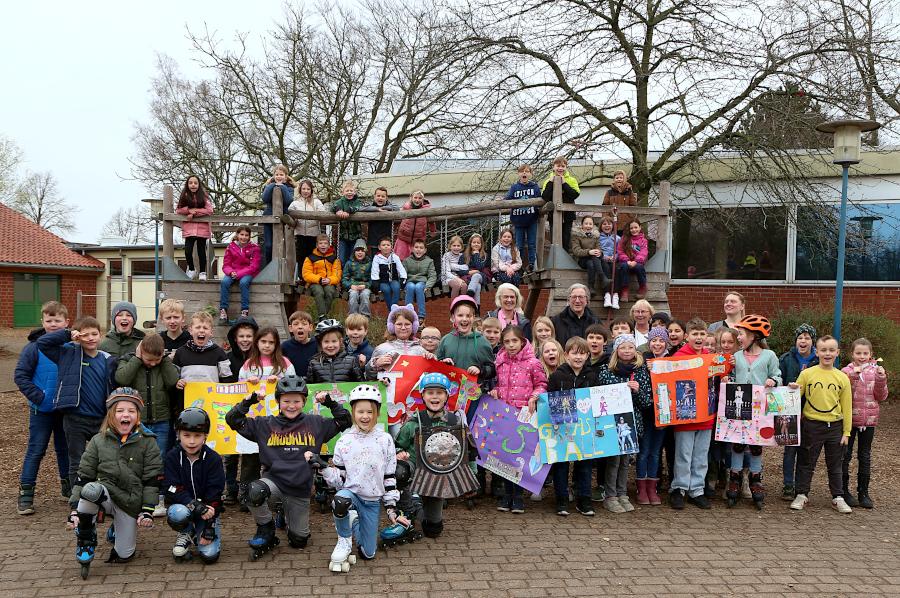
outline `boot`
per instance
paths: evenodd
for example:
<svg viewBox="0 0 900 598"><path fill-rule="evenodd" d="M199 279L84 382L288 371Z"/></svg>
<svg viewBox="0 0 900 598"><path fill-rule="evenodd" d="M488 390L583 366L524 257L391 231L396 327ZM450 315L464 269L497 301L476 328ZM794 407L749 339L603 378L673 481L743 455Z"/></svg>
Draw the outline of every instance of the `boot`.
<svg viewBox="0 0 900 598"><path fill-rule="evenodd" d="M847 505L851 507L856 507L860 505L857 499L849 490L849 473L842 474L843 490L842 494Z"/></svg>
<svg viewBox="0 0 900 598"><path fill-rule="evenodd" d="M752 494L750 490L749 481L749 469L745 468L741 472L742 479L741 482L741 498L752 498Z"/></svg>
<svg viewBox="0 0 900 598"><path fill-rule="evenodd" d="M863 472L858 475L858 503L860 507L868 509L874 508L874 503L868 494L868 490L870 479L870 474L867 472Z"/></svg>
<svg viewBox="0 0 900 598"><path fill-rule="evenodd" d="M423 534L429 538L436 538L440 536L442 532L443 528L443 521L432 522L427 520L423 520L422 525Z"/></svg>
<svg viewBox="0 0 900 598"><path fill-rule="evenodd" d="M647 288L646 284L641 284L643 285L640 285L637 291L637 295L636 295L638 299L642 299L646 297L647 292Z"/></svg>
<svg viewBox="0 0 900 598"><path fill-rule="evenodd" d="M732 470L730 474L729 482L726 491L726 499L729 507L732 507L736 505L740 494L741 480L742 476L741 472Z"/></svg>
<svg viewBox="0 0 900 598"><path fill-rule="evenodd" d="M648 492L648 483L651 480L645 479L636 479L637 489L637 501L639 505L651 505Z"/></svg>
<svg viewBox="0 0 900 598"><path fill-rule="evenodd" d="M762 473L750 473L750 488L753 502L760 511L763 508L765 496L764 488L762 482Z"/></svg>
<svg viewBox="0 0 900 598"><path fill-rule="evenodd" d="M60 482L61 495L67 502L71 495L71 484L69 478L62 479L61 477Z"/></svg>
<svg viewBox="0 0 900 598"><path fill-rule="evenodd" d="M619 301L623 303L628 302L629 300L629 293L630 291L628 287L624 287L624 288L620 290L618 294L619 296Z"/></svg>
<svg viewBox="0 0 900 598"><path fill-rule="evenodd" d="M33 502L35 486L32 484L22 484L20 486L17 504L17 511L19 515L27 515L34 514Z"/></svg>
<svg viewBox="0 0 900 598"><path fill-rule="evenodd" d="M651 505L661 505L661 499L657 491L657 485L659 480L653 478L645 480L645 488L647 493L648 499Z"/></svg>

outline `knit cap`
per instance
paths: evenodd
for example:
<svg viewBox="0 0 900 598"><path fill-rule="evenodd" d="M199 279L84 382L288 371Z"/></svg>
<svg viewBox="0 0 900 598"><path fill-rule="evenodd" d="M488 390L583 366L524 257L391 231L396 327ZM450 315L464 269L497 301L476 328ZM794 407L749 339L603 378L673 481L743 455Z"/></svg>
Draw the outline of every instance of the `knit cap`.
<svg viewBox="0 0 900 598"><path fill-rule="evenodd" d="M668 343L670 339L669 334L666 328L659 326L652 328L646 335L648 342L656 338L661 339Z"/></svg>
<svg viewBox="0 0 900 598"><path fill-rule="evenodd" d="M637 346L635 336L631 334L623 334L615 338L613 345L613 352L615 352L622 344L626 343L630 343Z"/></svg>
<svg viewBox="0 0 900 598"><path fill-rule="evenodd" d="M795 341L801 334L805 333L810 335L813 343L815 343L817 338L817 332L815 328L811 325L807 323L802 323L795 331Z"/></svg>
<svg viewBox="0 0 900 598"><path fill-rule="evenodd" d="M363 239L357 239L357 240L354 245L354 251L361 248L362 249L366 250L367 249L367 245L365 240Z"/></svg>
<svg viewBox="0 0 900 598"><path fill-rule="evenodd" d="M120 301L113 305L110 313L111 323L115 327L115 319L118 314L123 311L127 311L132 317L134 322L137 323L137 312L135 304L127 301Z"/></svg>

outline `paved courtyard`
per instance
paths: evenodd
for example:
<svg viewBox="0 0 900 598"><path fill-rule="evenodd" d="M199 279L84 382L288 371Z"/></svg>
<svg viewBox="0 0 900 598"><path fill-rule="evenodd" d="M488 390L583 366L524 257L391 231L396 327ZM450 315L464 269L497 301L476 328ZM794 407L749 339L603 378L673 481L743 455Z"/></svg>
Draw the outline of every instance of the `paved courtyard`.
<svg viewBox="0 0 900 598"><path fill-rule="evenodd" d="M1 393L0 410L4 415L0 437L0 463L4 481L0 494L0 580L0 596L60 596L77 595L235 597L279 595L384 596L399 598L431 595L452 596L589 596L612 595L669 596L845 596L900 595L900 531L896 473L900 465L900 411L888 403L875 440L873 495L878 508L842 516L831 510L822 475L818 475L809 508L800 514L788 510L787 504L773 497L762 514L747 504L729 510L717 499L711 512L689 506L681 513L665 507L640 507L631 514L557 517L549 500L537 504L526 500L527 513L521 516L497 513L486 499L473 512L455 504L447 511L445 533L438 541L426 540L379 553L375 561L357 564L348 575L329 573L327 563L335 538L329 515L312 514L312 544L304 551L291 550L285 543L256 562L249 562L246 541L253 532L250 517L231 508L224 516L223 554L217 565L175 564L170 555L174 534L161 519L153 529L139 532L138 558L127 565L106 565L109 546L102 542L88 580L82 581L74 561L74 537L63 529L67 508L59 496L51 451L42 467L35 515L26 518L15 514L15 492L25 439L26 413L19 393ZM767 451L768 483L780 490L780 462L774 449Z"/></svg>

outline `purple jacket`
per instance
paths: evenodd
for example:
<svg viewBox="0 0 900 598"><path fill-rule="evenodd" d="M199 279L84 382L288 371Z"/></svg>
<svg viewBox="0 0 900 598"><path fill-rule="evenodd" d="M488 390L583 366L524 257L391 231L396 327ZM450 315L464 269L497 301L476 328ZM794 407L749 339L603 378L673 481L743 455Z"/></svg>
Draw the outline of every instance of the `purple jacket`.
<svg viewBox="0 0 900 598"><path fill-rule="evenodd" d="M255 277L259 273L261 265L261 258L260 247L251 241L242 247L236 241L232 241L226 249L223 264L223 273L230 276L231 272L235 272L238 279L248 275Z"/></svg>

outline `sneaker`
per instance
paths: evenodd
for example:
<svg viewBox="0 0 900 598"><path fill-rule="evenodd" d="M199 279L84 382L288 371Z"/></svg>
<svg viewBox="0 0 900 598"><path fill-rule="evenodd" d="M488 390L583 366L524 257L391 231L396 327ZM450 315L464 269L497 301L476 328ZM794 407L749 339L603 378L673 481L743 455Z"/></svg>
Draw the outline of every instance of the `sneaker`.
<svg viewBox="0 0 900 598"><path fill-rule="evenodd" d="M842 496L839 496L832 499L832 508L843 514L847 514L852 513L852 509L846 502Z"/></svg>
<svg viewBox="0 0 900 598"><path fill-rule="evenodd" d="M207 279L207 273L205 272L200 272L198 276L198 279L201 281L206 281Z"/></svg>
<svg viewBox="0 0 900 598"><path fill-rule="evenodd" d="M556 514L559 516L567 517L569 514L567 507L568 502L565 497L557 497L556 502Z"/></svg>
<svg viewBox="0 0 900 598"><path fill-rule="evenodd" d="M612 308L617 310L620 308L619 303L619 294L615 292L612 296L611 306Z"/></svg>
<svg viewBox="0 0 900 598"><path fill-rule="evenodd" d="M795 496L795 490L793 485L787 484L783 486L781 498L786 501L792 501Z"/></svg>
<svg viewBox="0 0 900 598"><path fill-rule="evenodd" d="M871 498L866 494L860 494L858 498L859 506L866 509L874 509L874 504Z"/></svg>
<svg viewBox="0 0 900 598"><path fill-rule="evenodd" d="M155 518L164 517L167 513L167 509L162 498L156 506L153 511L152 516Z"/></svg>
<svg viewBox="0 0 900 598"><path fill-rule="evenodd" d="M510 506L511 500L506 497L500 497L497 501L497 511L504 512L510 512Z"/></svg>
<svg viewBox="0 0 900 598"><path fill-rule="evenodd" d="M576 497L576 510L581 514L585 516L594 516L594 511L591 505L591 501L589 497Z"/></svg>
<svg viewBox="0 0 900 598"><path fill-rule="evenodd" d="M672 509L679 510L683 510L685 505L684 496L684 491L679 489L671 491L669 498L669 502Z"/></svg>
<svg viewBox="0 0 900 598"><path fill-rule="evenodd" d="M511 502L511 507L510 511L514 514L524 514L525 510L523 498L519 497L517 498L513 498Z"/></svg>
<svg viewBox="0 0 900 598"><path fill-rule="evenodd" d="M542 496L542 491L540 491L536 493L531 493L530 500L535 502L539 502L542 501L543 495Z"/></svg>
<svg viewBox="0 0 900 598"><path fill-rule="evenodd" d="M226 310L224 309L220 309L219 316L219 323L222 324L226 324L228 321L228 315Z"/></svg>
<svg viewBox="0 0 900 598"><path fill-rule="evenodd" d="M711 509L711 505L708 498L702 494L695 497L688 497L688 502L698 507L698 508L706 510Z"/></svg>
<svg viewBox="0 0 900 598"><path fill-rule="evenodd" d="M249 315L249 310L247 309L243 309L242 311L241 309L240 315L243 317L248 317Z"/></svg>
<svg viewBox="0 0 900 598"><path fill-rule="evenodd" d="M789 507L793 510L803 510L805 506L808 502L808 497L804 494L797 494L791 503Z"/></svg>
<svg viewBox="0 0 900 598"><path fill-rule="evenodd" d="M604 301L603 306L608 308L612 307L612 298L610 293L606 292L604 295Z"/></svg>
<svg viewBox="0 0 900 598"><path fill-rule="evenodd" d="M635 510L635 508L632 504L627 496L621 496L617 498L620 505L624 510L624 512L630 512Z"/></svg>
<svg viewBox="0 0 900 598"><path fill-rule="evenodd" d="M714 498L716 493L716 491L714 487L708 484L706 484L704 490L704 496L709 499Z"/></svg>
<svg viewBox="0 0 900 598"><path fill-rule="evenodd" d="M850 507L858 507L860 503L855 496L848 492L845 492L843 496L845 503Z"/></svg>
<svg viewBox="0 0 900 598"><path fill-rule="evenodd" d="M603 508L611 513L618 514L626 512L625 508L621 505L617 497L608 497L603 502Z"/></svg>
<svg viewBox="0 0 900 598"><path fill-rule="evenodd" d="M192 542L190 534L186 533L179 533L172 550L173 556L180 558L186 556L190 550Z"/></svg>
<svg viewBox="0 0 900 598"><path fill-rule="evenodd" d="M186 274L189 279L192 280L194 279L196 275L196 271L189 269L187 271L186 269Z"/></svg>
<svg viewBox="0 0 900 598"><path fill-rule="evenodd" d="M603 502L605 498L605 488L596 488L592 491L591 500L594 502Z"/></svg>

